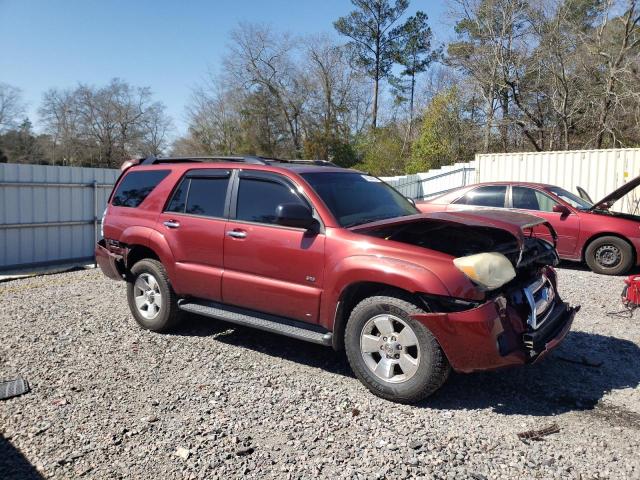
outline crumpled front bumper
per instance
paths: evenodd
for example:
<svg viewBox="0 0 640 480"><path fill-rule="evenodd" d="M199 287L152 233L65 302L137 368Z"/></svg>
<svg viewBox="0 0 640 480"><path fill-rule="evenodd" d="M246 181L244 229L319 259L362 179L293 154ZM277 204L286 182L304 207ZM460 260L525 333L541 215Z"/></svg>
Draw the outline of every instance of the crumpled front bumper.
<svg viewBox="0 0 640 480"><path fill-rule="evenodd" d="M575 315L579 308L560 301L556 302L544 324L534 331L527 328L527 318L521 318L517 311L507 305L503 297L499 297L472 309L458 312L418 314L412 317L426 326L435 336L447 357L453 369L459 372L468 372L497 369L510 366L536 362L545 356L560 344L570 330Z"/></svg>

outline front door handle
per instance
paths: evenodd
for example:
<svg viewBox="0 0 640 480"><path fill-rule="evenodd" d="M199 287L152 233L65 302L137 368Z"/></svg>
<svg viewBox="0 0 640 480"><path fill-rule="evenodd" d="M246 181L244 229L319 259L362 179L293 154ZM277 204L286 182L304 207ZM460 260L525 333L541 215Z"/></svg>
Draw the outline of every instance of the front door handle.
<svg viewBox="0 0 640 480"><path fill-rule="evenodd" d="M227 235L234 238L240 238L238 239L246 238L247 234L245 231L233 230L227 232Z"/></svg>
<svg viewBox="0 0 640 480"><path fill-rule="evenodd" d="M169 221L164 221L163 223L166 227L174 229L179 227L180 225L180 223L176 221L172 220L167 220Z"/></svg>

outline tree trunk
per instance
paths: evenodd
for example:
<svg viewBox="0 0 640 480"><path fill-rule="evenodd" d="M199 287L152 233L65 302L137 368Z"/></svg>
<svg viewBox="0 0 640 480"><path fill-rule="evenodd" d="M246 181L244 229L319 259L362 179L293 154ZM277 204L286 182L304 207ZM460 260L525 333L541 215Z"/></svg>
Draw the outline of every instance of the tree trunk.
<svg viewBox="0 0 640 480"><path fill-rule="evenodd" d="M508 91L503 88L501 92L501 103L502 115L500 131L501 133L502 146L504 153L508 152L508 125L507 120L509 117L509 100Z"/></svg>
<svg viewBox="0 0 640 480"><path fill-rule="evenodd" d="M411 76L411 81L410 104L409 126L408 133L409 137L411 140L413 118L414 106L415 79L415 67L414 69Z"/></svg>
<svg viewBox="0 0 640 480"><path fill-rule="evenodd" d="M483 153L487 153L489 149L490 138L493 121L493 91L487 93L487 114L484 132L483 145Z"/></svg>
<svg viewBox="0 0 640 480"><path fill-rule="evenodd" d="M374 95L372 113L372 125L374 131L377 127L378 99L379 93L380 69L380 35L378 35L376 39L375 63L374 90Z"/></svg>

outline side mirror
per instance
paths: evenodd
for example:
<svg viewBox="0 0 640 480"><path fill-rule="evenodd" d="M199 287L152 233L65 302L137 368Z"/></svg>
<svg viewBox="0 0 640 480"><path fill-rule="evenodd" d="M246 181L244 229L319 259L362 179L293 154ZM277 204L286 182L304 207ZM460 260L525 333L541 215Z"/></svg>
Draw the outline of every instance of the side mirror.
<svg viewBox="0 0 640 480"><path fill-rule="evenodd" d="M570 210L565 206L560 204L555 204L552 209L554 213L559 213L564 216L570 214Z"/></svg>
<svg viewBox="0 0 640 480"><path fill-rule="evenodd" d="M313 218L312 211L305 205L294 203L284 203L286 204L281 204L276 207L276 223L280 225L298 228L303 228L308 229L318 222Z"/></svg>
<svg viewBox="0 0 640 480"><path fill-rule="evenodd" d="M406 197L409 202L414 206L416 206L416 203L414 199L410 197Z"/></svg>

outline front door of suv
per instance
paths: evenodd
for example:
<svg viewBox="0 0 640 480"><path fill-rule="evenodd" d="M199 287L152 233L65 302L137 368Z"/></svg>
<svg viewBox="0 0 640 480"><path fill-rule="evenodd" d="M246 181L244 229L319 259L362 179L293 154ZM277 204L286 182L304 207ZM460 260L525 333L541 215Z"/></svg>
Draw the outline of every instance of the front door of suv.
<svg viewBox="0 0 640 480"><path fill-rule="evenodd" d="M193 169L186 173L174 191L170 200L160 217L158 228L162 230L172 252L175 262L175 270L174 287L179 293L212 300L221 300L221 283L223 268L223 243L226 220L226 209L231 170L213 169Z"/></svg>
<svg viewBox="0 0 640 480"><path fill-rule="evenodd" d="M290 180L276 173L245 170L239 172L231 203L230 218L226 226L224 240L224 272L222 284L222 298L224 303L313 323L318 321L320 298L323 281L324 250L325 238L324 233L311 233L301 228L285 227L275 223L276 206L286 203L304 203L310 206Z"/></svg>

